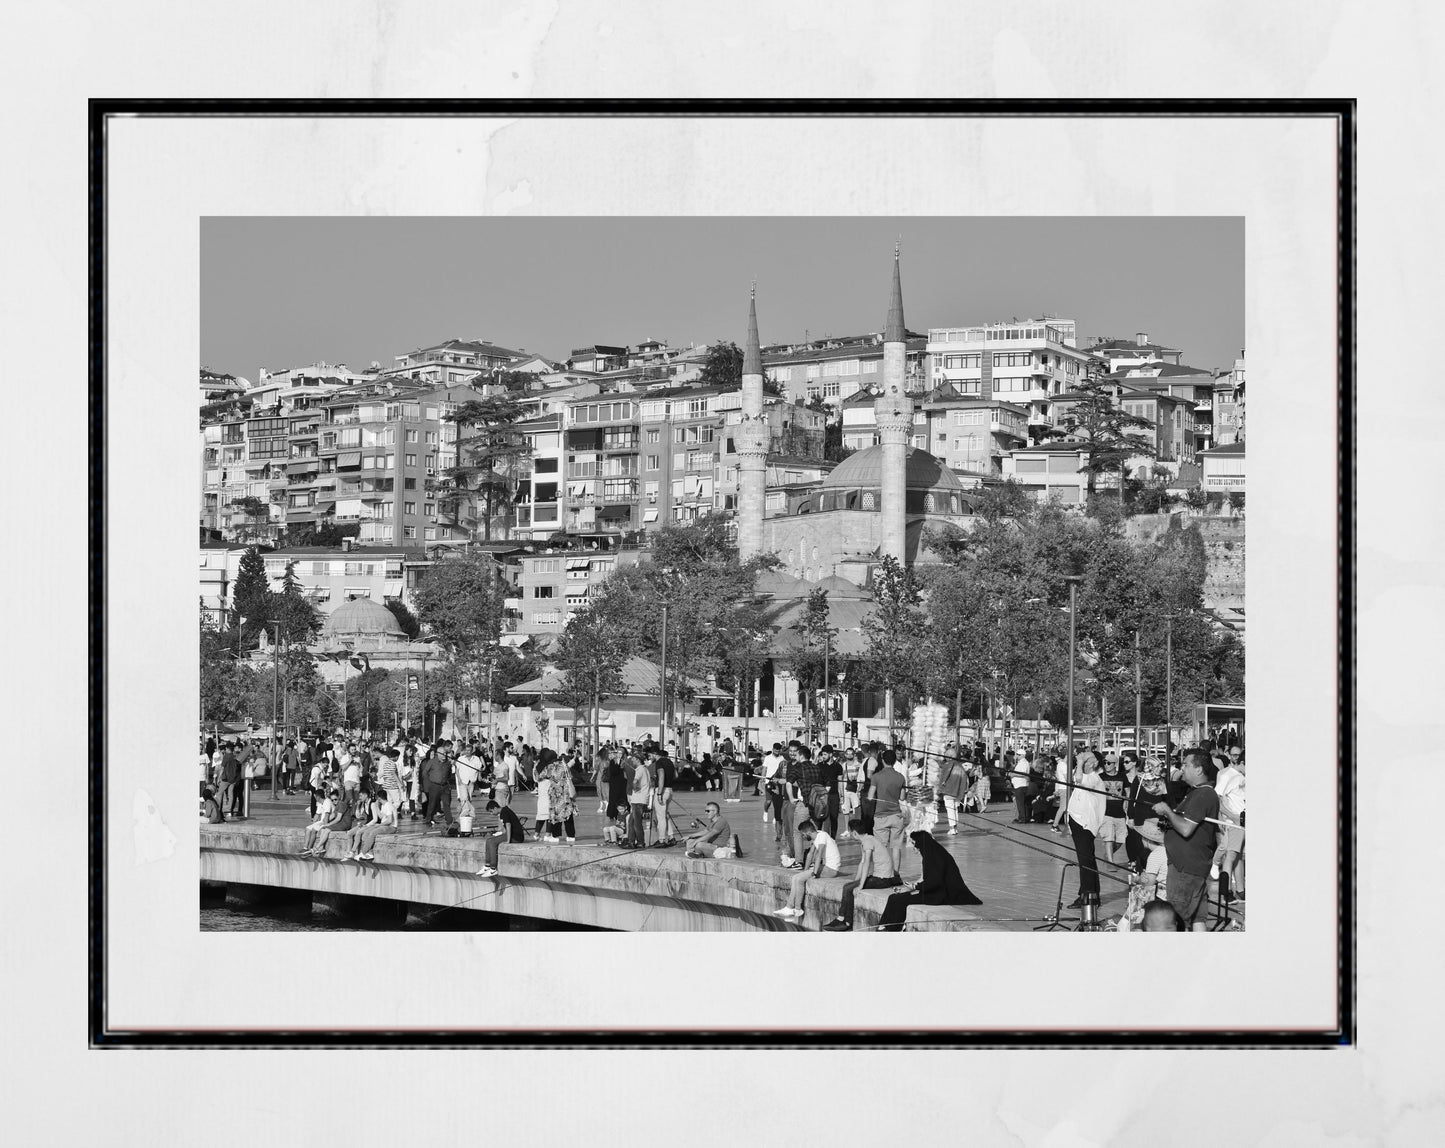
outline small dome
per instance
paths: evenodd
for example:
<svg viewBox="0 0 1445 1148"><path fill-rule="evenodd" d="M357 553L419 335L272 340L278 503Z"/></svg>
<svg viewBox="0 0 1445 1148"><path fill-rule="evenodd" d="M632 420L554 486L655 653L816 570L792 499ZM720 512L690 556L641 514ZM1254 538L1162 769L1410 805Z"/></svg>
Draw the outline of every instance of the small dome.
<svg viewBox="0 0 1445 1148"><path fill-rule="evenodd" d="M803 595L807 593L806 582L781 570L763 570L757 574L754 584L755 593L778 598L787 598L797 596L801 587Z"/></svg>
<svg viewBox="0 0 1445 1148"><path fill-rule="evenodd" d="M883 446L876 445L859 451L846 459L822 480L821 489L875 489L881 487ZM905 448L905 485L908 490L931 490L962 491L964 487L958 478L934 456L922 449Z"/></svg>
<svg viewBox="0 0 1445 1148"><path fill-rule="evenodd" d="M330 636L390 636L405 637L405 632L389 609L367 598L355 598L339 606L327 619L323 627L323 634Z"/></svg>
<svg viewBox="0 0 1445 1148"><path fill-rule="evenodd" d="M866 589L837 575L832 575L818 582L814 588L821 589L827 592L830 598L843 599L871 599L871 593Z"/></svg>

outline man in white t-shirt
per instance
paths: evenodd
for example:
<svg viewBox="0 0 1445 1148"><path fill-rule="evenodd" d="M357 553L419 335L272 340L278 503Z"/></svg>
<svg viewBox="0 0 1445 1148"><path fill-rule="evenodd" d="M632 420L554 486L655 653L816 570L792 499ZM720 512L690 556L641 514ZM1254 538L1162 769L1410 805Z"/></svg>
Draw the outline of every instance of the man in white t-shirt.
<svg viewBox="0 0 1445 1148"><path fill-rule="evenodd" d="M775 911L774 915L795 918L802 916L807 885L810 879L837 877L841 867L840 853L836 841L810 819L799 823L798 832L808 850L807 860L802 871L792 877L787 905Z"/></svg>
<svg viewBox="0 0 1445 1148"><path fill-rule="evenodd" d="M775 843L781 843L782 833L780 820L784 794L782 782L782 773L786 762L780 743L774 743L771 750L762 757L762 768L764 789L763 818L764 825L772 818L775 826Z"/></svg>
<svg viewBox="0 0 1445 1148"><path fill-rule="evenodd" d="M474 747L469 745L456 762L456 781L458 802L471 802L474 788L483 768L483 764Z"/></svg>
<svg viewBox="0 0 1445 1148"><path fill-rule="evenodd" d="M1228 750L1229 762L1217 774L1215 788L1219 798L1220 819L1228 824L1220 833L1213 860L1212 872L1222 884L1221 892L1226 903L1233 904L1244 900L1244 872L1246 788L1242 749L1236 746Z"/></svg>

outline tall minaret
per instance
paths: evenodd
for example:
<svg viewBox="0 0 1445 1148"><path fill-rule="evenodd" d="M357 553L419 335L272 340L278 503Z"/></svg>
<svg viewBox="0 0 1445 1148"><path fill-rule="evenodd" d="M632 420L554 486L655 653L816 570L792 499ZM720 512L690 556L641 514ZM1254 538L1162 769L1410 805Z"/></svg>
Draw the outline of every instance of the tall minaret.
<svg viewBox="0 0 1445 1148"><path fill-rule="evenodd" d="M905 563L906 489L906 457L913 426L913 403L905 391L906 336L904 323L899 260L899 245L895 245L891 300L883 337L883 391L875 401L875 417L881 443L881 554L894 556L900 564Z"/></svg>
<svg viewBox="0 0 1445 1148"><path fill-rule="evenodd" d="M742 417L734 432L734 444L740 459L740 477L737 520L739 557L744 562L762 551L764 507L765 463L771 437L768 423L763 414L763 374L756 313L754 284L750 294L748 329L741 376Z"/></svg>

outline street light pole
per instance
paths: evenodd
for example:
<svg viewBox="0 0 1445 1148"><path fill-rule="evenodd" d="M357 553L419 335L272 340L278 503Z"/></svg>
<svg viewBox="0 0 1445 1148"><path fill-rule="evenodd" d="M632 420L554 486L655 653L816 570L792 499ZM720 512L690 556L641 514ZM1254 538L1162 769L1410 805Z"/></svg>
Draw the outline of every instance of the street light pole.
<svg viewBox="0 0 1445 1148"><path fill-rule="evenodd" d="M1134 641L1135 653L1135 662L1134 666L1135 674L1136 701L1135 718L1135 752L1141 765L1143 760L1142 747L1142 691L1140 653L1140 632L1136 629Z"/></svg>
<svg viewBox="0 0 1445 1148"><path fill-rule="evenodd" d="M1076 602L1077 588L1082 580L1081 576L1069 575L1064 577L1069 586L1069 605L1070 623L1069 646L1068 702L1066 762L1067 760L1065 808L1072 789L1074 774L1074 697L1076 654Z"/></svg>
<svg viewBox="0 0 1445 1148"><path fill-rule="evenodd" d="M667 685L666 679L667 667L667 629L669 608L668 604L662 604L661 610L660 652L659 673L659 726L658 741L660 750L665 751L666 743Z"/></svg>
<svg viewBox="0 0 1445 1148"><path fill-rule="evenodd" d="M277 778L279 764L278 727L277 723L279 683L280 631L280 621L274 620L269 623L275 634L273 649L273 709L272 720L270 782L271 796L273 802L277 797Z"/></svg>
<svg viewBox="0 0 1445 1148"><path fill-rule="evenodd" d="M1171 612L1165 615L1166 627L1166 750L1165 773L1167 778L1169 766L1169 759L1172 748L1172 626L1175 614Z"/></svg>

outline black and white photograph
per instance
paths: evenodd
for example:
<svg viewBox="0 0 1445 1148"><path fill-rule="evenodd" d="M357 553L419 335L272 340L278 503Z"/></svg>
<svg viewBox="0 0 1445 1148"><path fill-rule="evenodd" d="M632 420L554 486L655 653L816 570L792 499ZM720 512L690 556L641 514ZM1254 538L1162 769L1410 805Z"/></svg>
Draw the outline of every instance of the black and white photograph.
<svg viewBox="0 0 1445 1148"><path fill-rule="evenodd" d="M230 217L200 220L197 720L200 929L207 931L1233 932L1246 930L1246 222L1240 217Z"/></svg>

